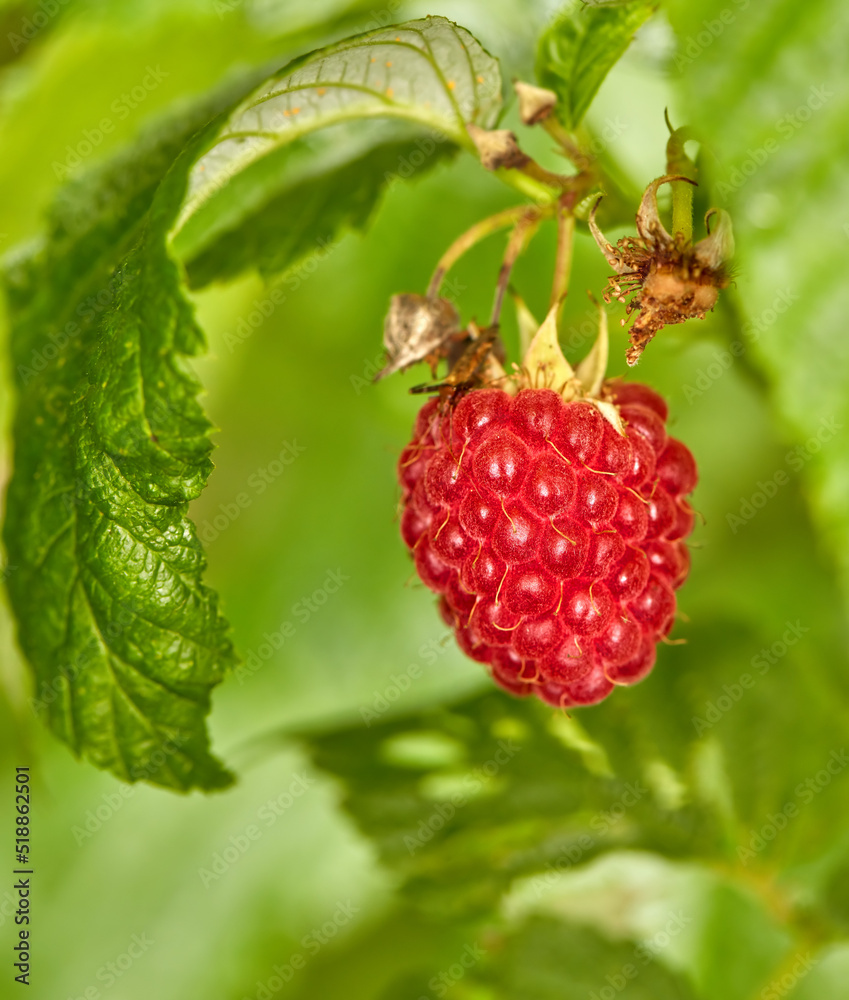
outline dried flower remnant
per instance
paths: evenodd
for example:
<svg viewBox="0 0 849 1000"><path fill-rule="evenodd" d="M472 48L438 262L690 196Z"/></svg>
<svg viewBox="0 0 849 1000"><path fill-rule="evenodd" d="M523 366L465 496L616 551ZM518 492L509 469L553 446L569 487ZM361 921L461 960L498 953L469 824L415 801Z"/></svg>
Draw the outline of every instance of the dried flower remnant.
<svg viewBox="0 0 849 1000"><path fill-rule="evenodd" d="M519 100L519 107L520 117L524 125L532 126L549 118L553 112L557 102L557 96L555 92L515 79L513 86Z"/></svg>
<svg viewBox="0 0 849 1000"><path fill-rule="evenodd" d="M694 245L688 233L677 231L671 236L660 220L657 203L657 190L665 183L696 184L692 179L679 175L666 175L651 182L644 194L636 217L637 237L624 237L614 246L605 238L595 221L598 201L590 216L589 228L597 244L616 273L609 277L604 299L608 303L613 298L627 304L627 313L639 312L630 332L630 347L625 355L629 367L636 364L646 346L661 328L693 318L702 319L715 305L719 292L730 284L730 273L726 263L735 250L730 216L724 210L710 209L704 221L709 234ZM715 228L710 232L710 222L714 214L717 218Z"/></svg>
<svg viewBox="0 0 849 1000"><path fill-rule="evenodd" d="M465 339L465 335L460 329L460 320L456 309L450 301L444 298L423 296L415 293L404 293L393 296L384 325L384 344L387 354L387 365L374 377L376 381L423 360L428 361L434 374L439 360L449 355L453 341Z"/></svg>
<svg viewBox="0 0 849 1000"><path fill-rule="evenodd" d="M520 149L516 136L512 131L505 129L490 130L484 129L472 123L466 125L467 131L477 150L482 164L487 170L494 171L500 168L511 169L520 169L530 163L530 157Z"/></svg>

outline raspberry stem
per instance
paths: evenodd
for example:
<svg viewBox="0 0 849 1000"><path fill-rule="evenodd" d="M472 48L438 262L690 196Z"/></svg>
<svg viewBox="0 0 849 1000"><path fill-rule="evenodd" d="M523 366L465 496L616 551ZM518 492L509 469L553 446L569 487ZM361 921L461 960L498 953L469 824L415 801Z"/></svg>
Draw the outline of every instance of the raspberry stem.
<svg viewBox="0 0 849 1000"><path fill-rule="evenodd" d="M693 188L689 183L680 180L671 182L672 194L672 228L674 236L681 236L687 245L692 242L693 230Z"/></svg>
<svg viewBox="0 0 849 1000"><path fill-rule="evenodd" d="M494 326L498 324L505 294L511 273L516 261L536 232L542 219L539 213L528 213L517 221L509 240L499 273L496 289L494 305L490 326Z"/></svg>
<svg viewBox="0 0 849 1000"><path fill-rule="evenodd" d="M591 160L580 148L571 135L553 115L541 122L543 128L558 144L569 160L581 171L588 170Z"/></svg>
<svg viewBox="0 0 849 1000"><path fill-rule="evenodd" d="M686 128L673 129L668 115L665 111L665 120L670 133L666 148L667 162L667 174L687 178L695 183L697 176L697 168L685 149L685 144L695 138L690 129ZM680 236L686 244L692 243L693 234L693 185L684 180L679 179L671 181L672 195L672 233L674 237Z"/></svg>
<svg viewBox="0 0 849 1000"><path fill-rule="evenodd" d="M539 220L552 214L554 206L529 207L526 204L509 208L477 222L453 242L439 260L428 287L427 295L430 299L436 296L446 275L452 266L469 250L483 239L503 228L517 224L524 218L535 217Z"/></svg>
<svg viewBox="0 0 849 1000"><path fill-rule="evenodd" d="M552 186L551 179L541 179L537 176L532 175L531 171L524 169L499 167L494 173L499 179L531 200L541 207L551 204L562 190L562 185ZM549 177L557 177L553 174Z"/></svg>
<svg viewBox="0 0 849 1000"><path fill-rule="evenodd" d="M568 292L572 260L575 217L571 210L560 206L557 216L558 235L555 268L549 307L557 305L562 308L563 303Z"/></svg>

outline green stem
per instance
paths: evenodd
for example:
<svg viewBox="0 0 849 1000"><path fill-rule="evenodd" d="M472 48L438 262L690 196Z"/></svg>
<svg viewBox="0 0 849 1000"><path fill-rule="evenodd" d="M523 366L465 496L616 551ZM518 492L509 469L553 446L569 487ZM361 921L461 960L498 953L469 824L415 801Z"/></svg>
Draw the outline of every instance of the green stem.
<svg viewBox="0 0 849 1000"><path fill-rule="evenodd" d="M549 306L550 309L556 304L562 305L568 292L573 252L573 240L575 225L575 217L571 210L561 207L557 216L558 232L557 249L554 275Z"/></svg>
<svg viewBox="0 0 849 1000"><path fill-rule="evenodd" d="M666 122L671 134L666 146L667 161L667 174L683 176L695 181L697 177L697 168L686 152L685 144L695 138L689 128L673 129L666 113ZM673 236L680 234L687 243L692 242L693 232L693 185L684 181L671 181L673 214L672 225Z"/></svg>
<svg viewBox="0 0 849 1000"><path fill-rule="evenodd" d="M580 170L585 170L590 164L590 159L580 148L572 136L556 118L553 114L541 123L543 128L558 144L571 162Z"/></svg>
<svg viewBox="0 0 849 1000"><path fill-rule="evenodd" d="M557 174L546 169L529 157L528 162L518 169L527 176L555 190L564 191L568 189L571 185L573 178Z"/></svg>
<svg viewBox="0 0 849 1000"><path fill-rule="evenodd" d="M542 216L537 212L530 212L518 221L510 237L501 266L497 283L493 311L490 323L491 327L498 324L505 294L513 267L516 261L538 229Z"/></svg>
<svg viewBox="0 0 849 1000"><path fill-rule="evenodd" d="M685 181L671 181L672 195L672 228L673 236L681 235L687 243L691 243L693 235L693 185Z"/></svg>
<svg viewBox="0 0 849 1000"><path fill-rule="evenodd" d="M429 284L427 294L431 298L437 295L445 276L452 266L470 249L484 238L507 226L514 225L527 218L542 218L549 213L544 206L536 209L523 204L506 209L476 223L454 241L439 261Z"/></svg>
<svg viewBox="0 0 849 1000"><path fill-rule="evenodd" d="M497 177L509 186L515 189L538 205L543 206L551 204L557 197L561 189L558 185L557 189L549 183L528 175L525 171L514 168L500 168L494 172Z"/></svg>

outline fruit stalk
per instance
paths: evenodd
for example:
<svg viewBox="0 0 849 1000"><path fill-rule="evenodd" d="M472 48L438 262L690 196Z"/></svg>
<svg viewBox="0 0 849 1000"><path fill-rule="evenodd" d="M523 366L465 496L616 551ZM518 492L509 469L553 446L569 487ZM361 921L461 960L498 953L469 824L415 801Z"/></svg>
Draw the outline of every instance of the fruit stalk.
<svg viewBox="0 0 849 1000"><path fill-rule="evenodd" d="M427 297L432 298L437 296L442 283L448 272L461 257L479 242L500 229L517 224L522 220L537 217L541 219L552 213L555 208L547 206L533 207L521 205L509 208L494 214L474 224L453 242L441 257L434 271L427 290Z"/></svg>

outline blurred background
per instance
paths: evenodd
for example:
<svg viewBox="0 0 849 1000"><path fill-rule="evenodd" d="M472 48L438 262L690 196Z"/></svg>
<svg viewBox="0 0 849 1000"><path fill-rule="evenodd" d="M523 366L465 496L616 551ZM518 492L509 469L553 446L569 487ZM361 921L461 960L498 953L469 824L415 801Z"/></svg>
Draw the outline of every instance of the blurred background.
<svg viewBox="0 0 849 1000"><path fill-rule="evenodd" d="M665 165L663 109L701 134L702 199L732 212L737 240L736 281L708 320L663 330L636 373L669 399L671 432L692 448L700 467L692 573L678 600L682 617L647 681L569 719L496 693L484 672L457 652L397 537L395 464L420 404L406 389L423 378L418 370L371 385L381 361L382 320L393 292L423 291L438 256L465 227L517 199L465 155L439 165L411 184L392 182L365 235L349 233L310 254L278 283L285 298L256 326L247 319L269 298L269 287L254 274L193 297L211 349L196 365L216 434L215 473L192 511L209 555L209 574L247 666L214 692L212 745L239 777L224 794L182 796L141 785L129 787L77 760L35 720L5 596L0 601L0 701L3 774L29 763L34 775L34 995L48 999L343 997L347 1000L649 998L838 1000L849 995L849 682L846 617L849 522L847 263L849 259L849 88L845 77L846 19L838 2L670 0L648 24L603 85L585 125L631 203ZM60 183L129 143L149 120L249 67L275 66L320 44L393 21L438 12L468 27L501 61L504 78L532 78L536 38L560 7L542 2L343 3L338 0L0 0L0 253L37 237ZM582 226L561 338L570 360L581 357L596 330L586 289L599 296L609 270ZM504 241L496 235L461 261L446 288L466 318L488 316ZM518 263L514 282L538 316L548 303L555 235L547 228ZM14 400L0 312L0 483L10 474L9 421ZM490 780L468 783L508 740L522 749ZM625 371L621 308L611 310L613 373ZM0 794L0 846L11 859L12 795ZM11 942L10 877L0 880L0 937ZM526 133L522 144L554 167L546 138ZM103 118L115 128L91 141Z"/></svg>

